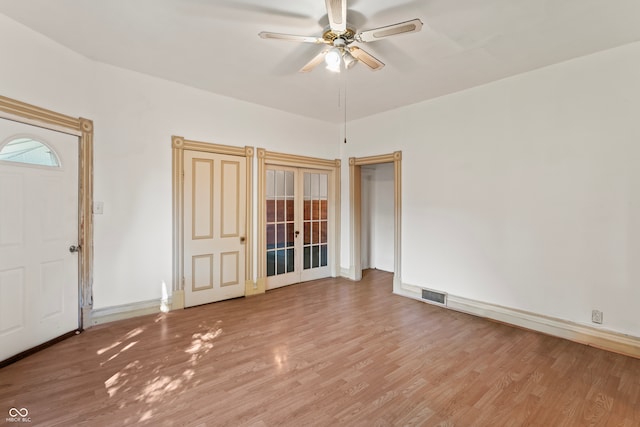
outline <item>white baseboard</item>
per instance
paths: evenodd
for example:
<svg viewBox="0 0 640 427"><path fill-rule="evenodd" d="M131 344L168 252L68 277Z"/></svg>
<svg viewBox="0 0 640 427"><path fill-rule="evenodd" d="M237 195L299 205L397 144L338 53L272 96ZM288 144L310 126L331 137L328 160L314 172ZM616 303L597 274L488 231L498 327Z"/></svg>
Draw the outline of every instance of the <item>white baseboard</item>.
<svg viewBox="0 0 640 427"><path fill-rule="evenodd" d="M347 279L354 280L354 274L351 268L342 268L341 266L340 271L340 276Z"/></svg>
<svg viewBox="0 0 640 427"><path fill-rule="evenodd" d="M538 314L473 300L448 294L445 308L462 312L532 330L605 350L630 356L640 359L640 337L631 336L601 328L594 327ZM420 295L409 290L418 287L403 284L401 288L394 288L394 293L403 296L425 302Z"/></svg>
<svg viewBox="0 0 640 427"><path fill-rule="evenodd" d="M168 311L168 307L172 306L171 298L167 301L162 301L161 299L139 302L116 306L95 309L91 312L89 324L87 326L92 326L140 316L159 313L164 311Z"/></svg>

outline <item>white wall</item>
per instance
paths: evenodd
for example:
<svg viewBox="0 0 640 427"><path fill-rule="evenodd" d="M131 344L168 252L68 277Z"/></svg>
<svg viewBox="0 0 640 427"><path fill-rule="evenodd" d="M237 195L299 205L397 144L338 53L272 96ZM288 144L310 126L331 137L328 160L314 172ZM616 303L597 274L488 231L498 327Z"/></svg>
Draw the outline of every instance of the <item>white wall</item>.
<svg viewBox="0 0 640 427"><path fill-rule="evenodd" d="M394 170L392 162L362 167L362 177L361 234L362 239L361 250L363 256L362 268L374 268L386 271L393 272L394 268Z"/></svg>
<svg viewBox="0 0 640 427"><path fill-rule="evenodd" d="M92 67L91 62L79 55L55 43L49 39L0 14L0 94L15 99L75 117L88 114L89 105L87 96L92 76Z"/></svg>
<svg viewBox="0 0 640 427"><path fill-rule="evenodd" d="M606 328L640 337L640 328L640 186L640 42L574 60L476 88L349 123L349 143L342 147L343 159L402 150L402 282L442 290L450 294L590 325L592 308L603 310ZM343 241L343 268L349 252L349 245ZM349 221L343 220L343 236L348 236ZM344 180L343 193L348 195L348 179Z"/></svg>
<svg viewBox="0 0 640 427"><path fill-rule="evenodd" d="M0 94L70 115L86 117L94 121L95 136L94 167L94 199L104 202L104 215L95 215L94 309L161 298L162 283L171 288L172 267L171 216L171 135L180 135L190 139L237 146L249 145L270 150L332 159L339 157L337 128L326 123L235 100L88 60L0 15L0 56L6 66L0 67ZM15 68L5 64L16 64Z"/></svg>

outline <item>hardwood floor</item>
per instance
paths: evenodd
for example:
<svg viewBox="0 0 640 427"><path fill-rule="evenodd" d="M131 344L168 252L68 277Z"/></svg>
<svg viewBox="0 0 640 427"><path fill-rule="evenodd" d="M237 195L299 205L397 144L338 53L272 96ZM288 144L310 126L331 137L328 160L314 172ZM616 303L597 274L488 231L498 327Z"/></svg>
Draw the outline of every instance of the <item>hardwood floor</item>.
<svg viewBox="0 0 640 427"><path fill-rule="evenodd" d="M380 426L402 425L455 426L640 426L640 360L466 315L391 294L391 274L368 270L359 284L341 279L327 279L281 288L256 297L244 298L158 315L141 317L99 326L0 370L0 425L25 425L4 420L10 408L27 408L32 426L188 425L193 426L324 426L347 425Z"/></svg>

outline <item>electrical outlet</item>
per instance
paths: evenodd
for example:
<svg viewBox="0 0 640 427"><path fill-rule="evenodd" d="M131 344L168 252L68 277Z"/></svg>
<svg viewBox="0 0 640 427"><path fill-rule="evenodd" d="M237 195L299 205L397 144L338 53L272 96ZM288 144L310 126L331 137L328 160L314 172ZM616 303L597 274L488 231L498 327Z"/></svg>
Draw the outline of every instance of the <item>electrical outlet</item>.
<svg viewBox="0 0 640 427"><path fill-rule="evenodd" d="M598 324L602 324L603 322L603 312L598 310L592 310L592 322Z"/></svg>

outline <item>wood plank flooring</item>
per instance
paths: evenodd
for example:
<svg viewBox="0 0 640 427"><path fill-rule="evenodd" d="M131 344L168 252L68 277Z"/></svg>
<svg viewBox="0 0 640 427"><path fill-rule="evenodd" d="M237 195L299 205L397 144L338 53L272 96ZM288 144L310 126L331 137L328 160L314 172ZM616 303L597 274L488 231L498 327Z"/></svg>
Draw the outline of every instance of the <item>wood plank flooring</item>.
<svg viewBox="0 0 640 427"><path fill-rule="evenodd" d="M264 295L244 298L163 314L130 319L96 327L0 370L0 425L27 425L7 422L9 408L28 408L32 426L117 426L121 425L186 426L526 426L640 426L640 360L462 314L391 294L391 274L368 270L359 284L341 279L326 279L277 289Z"/></svg>

